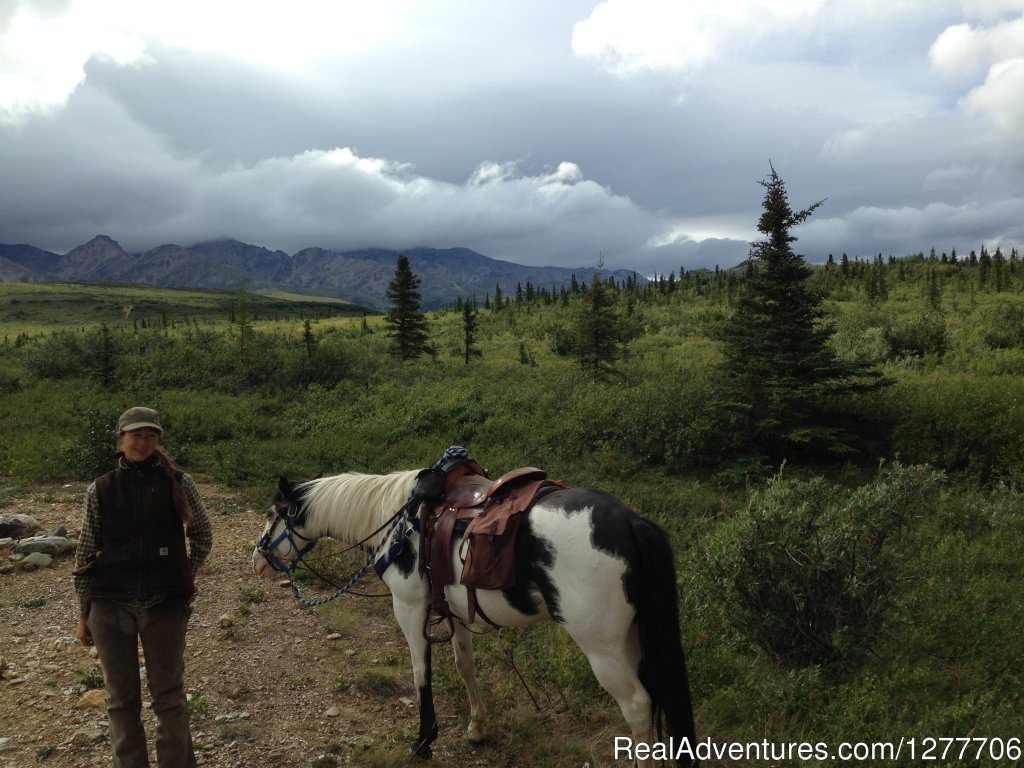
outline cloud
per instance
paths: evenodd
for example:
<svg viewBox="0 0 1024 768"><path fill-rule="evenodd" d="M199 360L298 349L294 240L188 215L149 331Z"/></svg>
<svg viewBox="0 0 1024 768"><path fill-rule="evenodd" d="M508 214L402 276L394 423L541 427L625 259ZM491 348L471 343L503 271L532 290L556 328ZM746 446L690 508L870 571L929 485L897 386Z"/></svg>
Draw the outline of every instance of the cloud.
<svg viewBox="0 0 1024 768"><path fill-rule="evenodd" d="M125 67L153 63L148 52L154 45L198 52L214 52L217 56L271 71L295 71L319 59L358 55L387 39L396 40L405 34L405 11L411 0L375 0L371 2L335 2L331 0L293 0L283 3L242 0L176 0L172 3L158 0L13 0L13 7L0 22L0 122L19 122L33 114L51 112L63 106L77 87L85 80L87 64L94 59L107 59Z"/></svg>
<svg viewBox="0 0 1024 768"><path fill-rule="evenodd" d="M60 3L15 1L13 11L5 20L0 35L0 122L18 122L35 113L51 112L64 104L67 98L85 78L84 64L92 57L101 57L126 65L140 62L144 57L144 43L140 37L124 29L107 25L104 18L85 13L74 2Z"/></svg>
<svg viewBox="0 0 1024 768"><path fill-rule="evenodd" d="M998 62L991 67L983 85L973 89L963 100L963 106L969 113L988 119L1009 138L1024 143L1024 55L1020 58Z"/></svg>
<svg viewBox="0 0 1024 768"><path fill-rule="evenodd" d="M272 157L222 168L196 155L178 155L161 135L132 121L123 108L103 93L84 88L59 117L36 118L27 126L0 128L0 162L5 168L5 184L0 189L0 204L5 214L4 239L64 251L102 232L117 238L128 250L141 251L169 241L184 244L226 236L292 252L310 245L345 250L372 247L401 248L468 244L490 256L530 264L591 264L603 253L628 261L661 224L631 201L588 178L580 166L568 161L533 172L523 172L515 161L484 161L461 183L446 182L419 173L413 165L365 155L348 146Z"/></svg>
<svg viewBox="0 0 1024 768"><path fill-rule="evenodd" d="M575 25L572 37L572 48L578 55L596 60L610 70L621 75L635 74L644 70L690 72L701 68L729 53L733 48L781 31L815 13L823 4L822 0L733 0L717 3L670 0L605 0L596 7L587 19Z"/></svg>
<svg viewBox="0 0 1024 768"><path fill-rule="evenodd" d="M1024 143L1024 57L1024 14L1017 18L998 21L988 26L973 26L966 22L948 27L938 36L928 52L932 70L946 77L971 77L987 68L987 74L983 83L975 87L961 100L960 105L968 114L988 120L1012 140ZM1024 10L1019 2L985 3L981 11L991 13L1004 9Z"/></svg>
<svg viewBox="0 0 1024 768"><path fill-rule="evenodd" d="M811 261L822 262L828 253L838 254L845 251L851 256L869 257L878 254L903 256L935 248L940 251L965 253L984 244L991 248L1000 245L1005 248L1016 247L1024 240L1024 197L1015 197L984 204L969 202L959 205L933 203L920 207L885 208L874 206L861 206L840 217L813 219L800 228L797 250L806 254ZM894 245L899 243L905 244L903 251Z"/></svg>
<svg viewBox="0 0 1024 768"><path fill-rule="evenodd" d="M808 254L915 252L945 238L976 246L1020 229L1015 202L1024 197L1020 0L725 0L687 3L676 0L528 0L506 5L464 0L350 2L299 0L286 4L247 0L0 0L0 237L61 251L103 232L133 250L228 236L289 251L312 245L330 248L460 246L521 263L624 266L647 274L742 262L755 235L762 192L756 183L774 162L796 207L829 198L799 237Z"/></svg>

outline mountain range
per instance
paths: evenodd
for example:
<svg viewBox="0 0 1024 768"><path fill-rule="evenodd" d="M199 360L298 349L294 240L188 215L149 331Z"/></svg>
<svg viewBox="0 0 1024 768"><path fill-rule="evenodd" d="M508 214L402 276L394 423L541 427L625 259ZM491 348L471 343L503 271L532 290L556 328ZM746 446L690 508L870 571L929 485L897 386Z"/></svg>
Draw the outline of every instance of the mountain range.
<svg viewBox="0 0 1024 768"><path fill-rule="evenodd" d="M29 245L0 245L0 282L110 282L143 284L164 287L237 290L243 283L248 291L276 290L337 298L380 310L388 305L386 290L394 276L398 256L404 252L419 280L423 309L437 309L459 298L482 300L499 286L505 296L514 295L517 287L532 283L536 289L568 286L573 278L589 285L596 268L531 267L494 259L465 248L436 249L414 248L403 252L380 249L341 252L312 247L291 254L229 239L205 242L190 246L163 245L141 253L129 253L107 235L100 235L62 255ZM628 270L603 271L607 277L643 279Z"/></svg>

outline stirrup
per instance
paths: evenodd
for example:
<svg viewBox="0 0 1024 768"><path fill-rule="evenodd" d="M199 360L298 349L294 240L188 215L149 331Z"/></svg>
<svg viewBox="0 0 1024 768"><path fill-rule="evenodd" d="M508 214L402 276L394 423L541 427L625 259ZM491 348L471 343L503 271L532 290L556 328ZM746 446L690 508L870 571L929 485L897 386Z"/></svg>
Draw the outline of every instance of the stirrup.
<svg viewBox="0 0 1024 768"><path fill-rule="evenodd" d="M438 644L450 642L454 635L454 627L451 615L439 615L431 622L432 609L428 608L423 627L423 635L426 641L431 644ZM447 628L444 634L434 635L430 629L445 623L447 624Z"/></svg>

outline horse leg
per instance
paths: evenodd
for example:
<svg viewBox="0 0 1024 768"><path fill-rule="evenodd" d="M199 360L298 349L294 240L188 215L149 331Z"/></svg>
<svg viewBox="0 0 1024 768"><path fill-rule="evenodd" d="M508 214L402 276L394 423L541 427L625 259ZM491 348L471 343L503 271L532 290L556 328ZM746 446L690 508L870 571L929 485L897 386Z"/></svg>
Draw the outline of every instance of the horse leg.
<svg viewBox="0 0 1024 768"><path fill-rule="evenodd" d="M597 648L581 646L599 683L616 701L630 729L633 746L641 743L651 745L654 740L653 716L651 698L639 679L637 672L639 655L636 625L629 628L625 644L620 642L619 647L603 643ZM635 763L640 767L650 765L649 761L642 760Z"/></svg>
<svg viewBox="0 0 1024 768"><path fill-rule="evenodd" d="M456 622L452 644L456 668L465 685L468 697L470 709L470 719L467 731L467 739L474 744L482 742L485 737L485 732L483 720L486 714L484 705L477 685L474 654L471 631L460 622Z"/></svg>
<svg viewBox="0 0 1024 768"><path fill-rule="evenodd" d="M396 618L404 634L410 650L415 685L419 696L419 731L417 740L411 749L417 756L423 758L430 758L432 753L430 747L438 735L438 729L432 691L431 646L422 635L427 615L427 598L423 596L415 596L410 600L402 600L396 590L393 594L393 606Z"/></svg>

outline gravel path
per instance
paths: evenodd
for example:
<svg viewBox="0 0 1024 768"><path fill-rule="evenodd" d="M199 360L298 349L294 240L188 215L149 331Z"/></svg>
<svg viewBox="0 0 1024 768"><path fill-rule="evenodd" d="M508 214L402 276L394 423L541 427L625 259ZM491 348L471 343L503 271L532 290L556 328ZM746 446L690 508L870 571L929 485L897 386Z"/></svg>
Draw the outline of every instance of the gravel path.
<svg viewBox="0 0 1024 768"><path fill-rule="evenodd" d="M435 746L435 758L430 764L401 758L415 733L416 711L406 645L392 617L389 599L342 598L343 606L333 612L302 610L280 581L258 582L249 569L250 554L263 522L263 511L246 509L238 498L221 487L199 484L214 525L215 547L202 573L188 640L186 684L192 698L193 732L201 767L291 766L320 768L366 764L368 755L383 750L392 755L387 764L470 766L491 764L462 739L465 703L449 701L436 691L442 738ZM72 554L54 559L53 567L0 575L0 713L0 768L108 766L109 752L105 711L83 684L99 665L93 654L74 639L77 610L71 577ZM84 483L27 491L0 490L0 512L33 515L46 531L65 524L72 539L78 534ZM145 716L151 742L153 719L147 708ZM376 579L366 582L371 591L383 591Z"/></svg>

